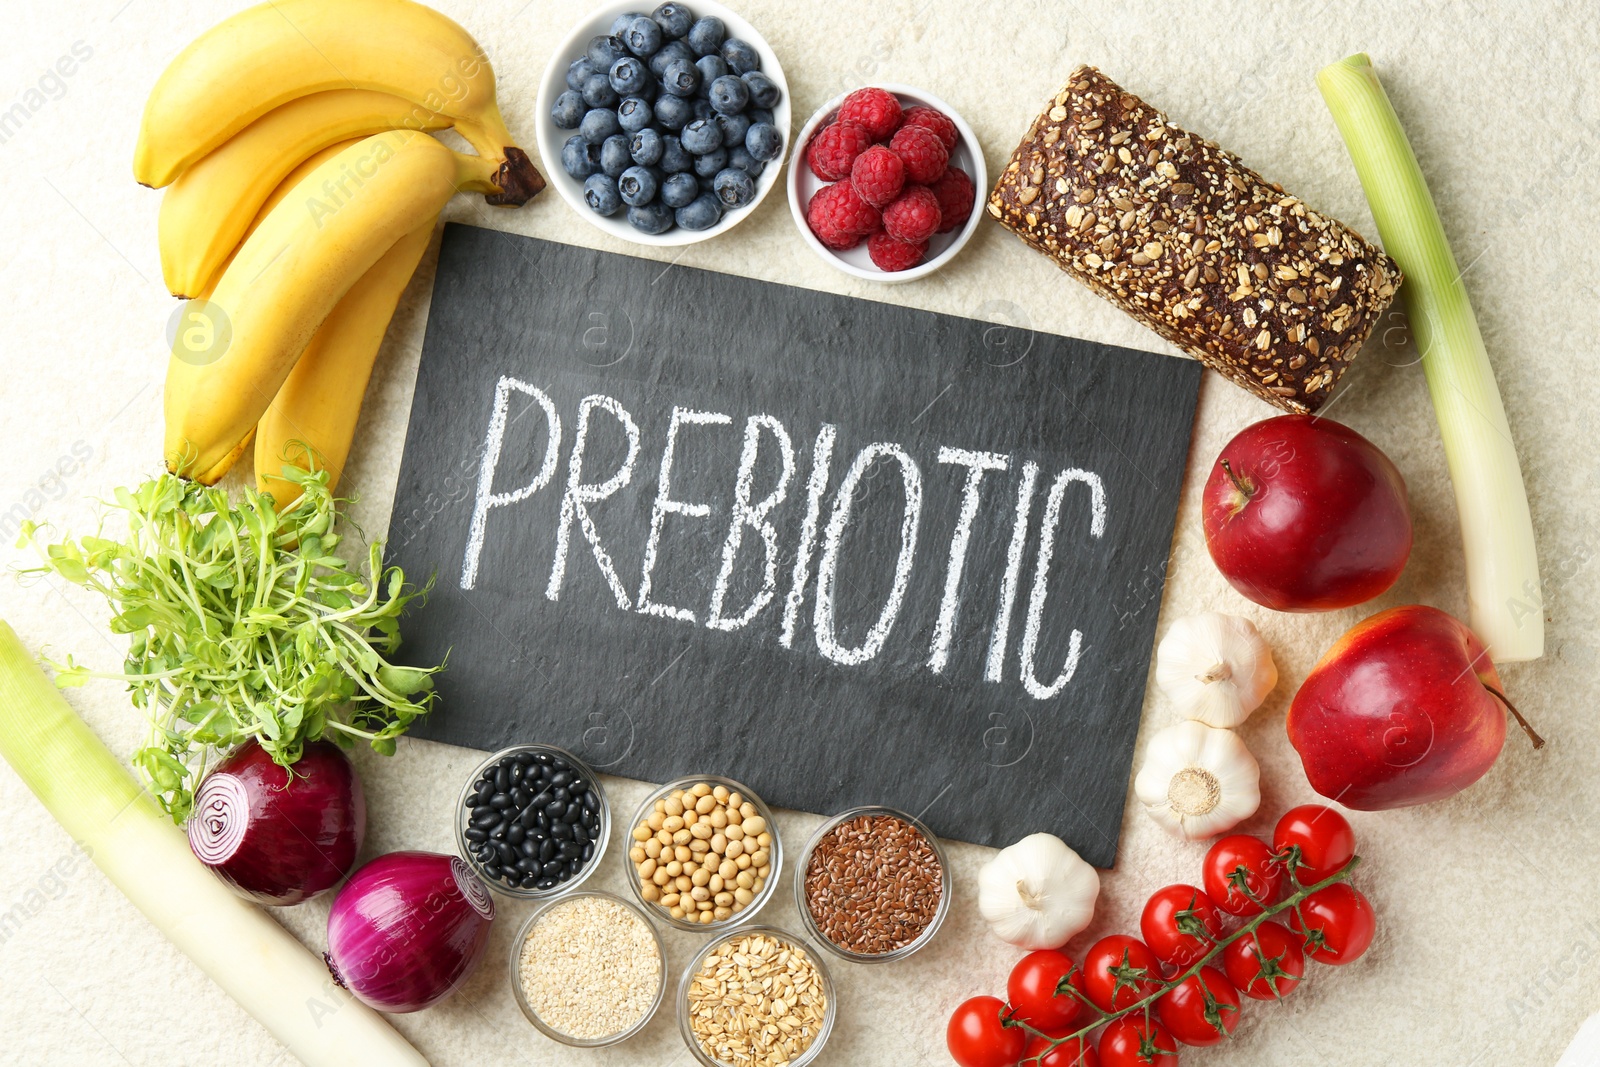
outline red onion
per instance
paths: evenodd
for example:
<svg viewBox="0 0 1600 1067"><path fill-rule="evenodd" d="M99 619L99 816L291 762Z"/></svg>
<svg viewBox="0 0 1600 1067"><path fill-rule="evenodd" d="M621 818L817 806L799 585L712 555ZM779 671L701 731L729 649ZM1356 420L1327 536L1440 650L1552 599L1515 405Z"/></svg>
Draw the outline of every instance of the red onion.
<svg viewBox="0 0 1600 1067"><path fill-rule="evenodd" d="M379 1011L405 1013L428 1007L448 996L466 980L480 960L486 948L494 911L488 889L459 857L406 850L382 855L357 870L334 899L328 922L328 966L335 980L360 1000Z"/></svg>
<svg viewBox="0 0 1600 1067"><path fill-rule="evenodd" d="M365 834L365 802L361 784L347 756L332 741L311 742L290 770L279 765L252 738L234 750L201 782L187 829L193 853L242 896L264 905L296 904L338 883L353 865Z"/></svg>

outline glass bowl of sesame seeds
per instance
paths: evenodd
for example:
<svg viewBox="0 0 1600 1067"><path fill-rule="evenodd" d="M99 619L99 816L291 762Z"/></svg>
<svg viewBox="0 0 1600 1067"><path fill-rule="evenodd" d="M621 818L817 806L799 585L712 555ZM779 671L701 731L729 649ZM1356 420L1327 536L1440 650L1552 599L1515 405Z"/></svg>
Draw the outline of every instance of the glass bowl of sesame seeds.
<svg viewBox="0 0 1600 1067"><path fill-rule="evenodd" d="M680 1031L694 1059L704 1067L764 1067L768 1065L804 1067L818 1058L833 1028L837 1013L837 998L828 970L818 953L801 939L774 926L748 925L725 932L702 948L682 973L676 997Z"/></svg>
<svg viewBox="0 0 1600 1067"><path fill-rule="evenodd" d="M808 934L836 956L855 963L882 963L907 958L930 942L948 914L953 896L952 876L947 856L936 836L918 819L898 810L880 806L854 807L824 822L812 835L799 857L794 876L796 906Z"/></svg>
<svg viewBox="0 0 1600 1067"><path fill-rule="evenodd" d="M525 1016L541 1033L567 1046L593 1048L617 1044L640 1032L654 1016L664 998L667 982L665 949L659 934L639 906L604 891L586 890L548 901L531 915L518 932L511 949L511 983L515 999Z"/></svg>

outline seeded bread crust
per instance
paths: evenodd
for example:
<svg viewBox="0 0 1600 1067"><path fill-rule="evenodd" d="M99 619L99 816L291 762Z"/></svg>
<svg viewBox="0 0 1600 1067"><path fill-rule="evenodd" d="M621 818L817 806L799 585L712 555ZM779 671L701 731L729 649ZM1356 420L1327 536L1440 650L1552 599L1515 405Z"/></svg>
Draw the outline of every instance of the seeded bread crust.
<svg viewBox="0 0 1600 1067"><path fill-rule="evenodd" d="M1170 123L1164 114L1122 89L1093 66L1077 69L1020 142L989 198L988 213L1078 280L1230 380L1286 411L1312 413L1320 407L1391 301L1403 277L1392 260L1354 231L1286 194L1219 146Z"/></svg>

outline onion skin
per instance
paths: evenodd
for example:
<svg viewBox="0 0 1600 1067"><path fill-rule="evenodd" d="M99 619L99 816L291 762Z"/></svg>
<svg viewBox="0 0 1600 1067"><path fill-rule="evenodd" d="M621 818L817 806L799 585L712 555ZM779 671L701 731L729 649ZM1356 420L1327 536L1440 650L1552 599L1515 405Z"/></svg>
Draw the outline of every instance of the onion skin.
<svg viewBox="0 0 1600 1067"><path fill-rule="evenodd" d="M366 1005L387 1013L411 1013L443 1000L463 984L481 960L487 945L494 914L493 902L483 882L457 857L418 851L403 851L382 855L357 870L335 897L329 916L327 961L332 978Z"/></svg>
<svg viewBox="0 0 1600 1067"><path fill-rule="evenodd" d="M252 738L234 750L201 782L188 828L191 849L199 859L240 895L263 906L295 905L339 883L354 864L364 838L366 810L363 788L349 759L338 746L326 740L309 743L291 770L279 765Z"/></svg>

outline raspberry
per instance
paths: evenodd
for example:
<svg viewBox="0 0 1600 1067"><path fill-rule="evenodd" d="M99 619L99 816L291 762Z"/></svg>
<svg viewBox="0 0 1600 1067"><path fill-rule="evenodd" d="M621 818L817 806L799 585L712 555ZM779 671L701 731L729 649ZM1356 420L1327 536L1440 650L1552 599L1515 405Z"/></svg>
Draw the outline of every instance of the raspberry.
<svg viewBox="0 0 1600 1067"><path fill-rule="evenodd" d="M882 220L884 231L891 237L909 244L923 242L938 230L941 224L941 217L938 198L927 186L914 185L910 187L897 199L883 209Z"/></svg>
<svg viewBox="0 0 1600 1067"><path fill-rule="evenodd" d="M872 206L880 208L895 199L901 192L906 180L905 165L901 158L888 148L880 145L876 145L869 148L856 158L851 168L850 183L863 200Z"/></svg>
<svg viewBox="0 0 1600 1067"><path fill-rule="evenodd" d="M975 204L975 189L971 179L963 170L951 167L930 186L938 201L942 219L938 232L948 232L964 225L970 216Z"/></svg>
<svg viewBox="0 0 1600 1067"><path fill-rule="evenodd" d="M839 121L850 121L862 126L878 141L887 140L900 124L902 113L901 105L894 95L880 88L868 87L851 92L842 102L837 117Z"/></svg>
<svg viewBox="0 0 1600 1067"><path fill-rule="evenodd" d="M929 107L919 105L904 110L902 128L915 126L929 129L937 135L948 151L953 150L959 137L958 131L953 121L941 112Z"/></svg>
<svg viewBox="0 0 1600 1067"><path fill-rule="evenodd" d="M862 237L877 230L880 224L880 214L856 194L848 182L838 182L821 188L813 197L807 209L807 221L812 231L822 243L836 250L844 250L859 244Z"/></svg>
<svg viewBox="0 0 1600 1067"><path fill-rule="evenodd" d="M888 234L879 232L868 239L868 252L873 263L886 272L896 272L906 270L921 262L927 249L927 242L908 243L892 238Z"/></svg>
<svg viewBox="0 0 1600 1067"><path fill-rule="evenodd" d="M919 184L928 184L939 178L944 172L948 163L948 151L936 132L921 126L903 127L893 135L889 148L904 161L907 181Z"/></svg>
<svg viewBox="0 0 1600 1067"><path fill-rule="evenodd" d="M841 121L828 125L814 135L807 150L807 160L814 174L825 181L836 181L849 177L854 160L873 143L872 135L863 127L853 122Z"/></svg>

